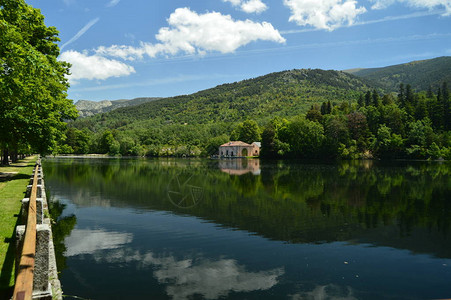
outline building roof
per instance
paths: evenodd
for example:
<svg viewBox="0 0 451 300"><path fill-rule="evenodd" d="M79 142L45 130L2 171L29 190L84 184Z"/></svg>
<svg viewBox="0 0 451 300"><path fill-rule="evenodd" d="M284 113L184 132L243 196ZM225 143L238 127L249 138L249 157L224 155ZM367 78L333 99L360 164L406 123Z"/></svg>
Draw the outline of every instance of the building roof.
<svg viewBox="0 0 451 300"><path fill-rule="evenodd" d="M220 146L220 147L235 146L247 146L247 147L251 146L251 145L241 141L232 141L228 142Z"/></svg>
<svg viewBox="0 0 451 300"><path fill-rule="evenodd" d="M260 149L261 147L261 142L253 142L253 144L257 145Z"/></svg>

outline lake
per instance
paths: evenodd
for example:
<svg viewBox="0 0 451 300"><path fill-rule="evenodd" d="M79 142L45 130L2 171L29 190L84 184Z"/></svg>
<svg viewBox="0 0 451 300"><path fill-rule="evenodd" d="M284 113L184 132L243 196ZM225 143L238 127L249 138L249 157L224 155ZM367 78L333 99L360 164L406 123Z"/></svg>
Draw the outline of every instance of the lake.
<svg viewBox="0 0 451 300"><path fill-rule="evenodd" d="M52 216L56 222L53 227L60 277L64 294L89 299L384 299L434 299L451 298L451 164L447 162L350 161L327 163L290 161L174 159L106 159L48 158L42 161Z"/></svg>

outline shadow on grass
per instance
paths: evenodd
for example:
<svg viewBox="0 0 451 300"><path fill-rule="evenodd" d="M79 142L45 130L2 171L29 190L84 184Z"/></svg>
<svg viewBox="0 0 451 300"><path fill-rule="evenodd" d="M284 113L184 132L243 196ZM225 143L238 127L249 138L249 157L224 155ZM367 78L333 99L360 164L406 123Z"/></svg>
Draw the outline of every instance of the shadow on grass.
<svg viewBox="0 0 451 300"><path fill-rule="evenodd" d="M15 229L17 226L19 221L17 218L11 238L6 238L4 242L9 244L3 265L0 275L0 300L7 299L11 299L13 292L13 287L9 287L11 277L15 275L13 273L15 261Z"/></svg>
<svg viewBox="0 0 451 300"><path fill-rule="evenodd" d="M26 179L30 179L31 177L31 175L22 174L18 174L14 176L0 176L0 182L7 182L15 180Z"/></svg>

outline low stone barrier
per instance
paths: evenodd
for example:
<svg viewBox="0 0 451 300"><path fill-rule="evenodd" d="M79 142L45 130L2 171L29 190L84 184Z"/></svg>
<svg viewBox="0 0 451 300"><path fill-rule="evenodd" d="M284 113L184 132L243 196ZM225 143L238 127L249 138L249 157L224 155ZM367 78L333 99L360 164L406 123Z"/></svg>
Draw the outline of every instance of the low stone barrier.
<svg viewBox="0 0 451 300"><path fill-rule="evenodd" d="M52 236L51 221L49 217L47 200L45 190L44 177L39 160L37 166L38 178L36 208L37 217L36 218L37 223L36 230L36 244L35 263L33 275L33 292L32 299L38 299L49 300L53 299L62 300L62 294L61 286L58 278L54 248ZM16 266L19 266L25 233L25 225L20 225L16 227ZM27 197L22 200L22 207L21 211L20 224L26 224L28 215L28 211L29 197L31 190L33 180L33 176L27 188Z"/></svg>

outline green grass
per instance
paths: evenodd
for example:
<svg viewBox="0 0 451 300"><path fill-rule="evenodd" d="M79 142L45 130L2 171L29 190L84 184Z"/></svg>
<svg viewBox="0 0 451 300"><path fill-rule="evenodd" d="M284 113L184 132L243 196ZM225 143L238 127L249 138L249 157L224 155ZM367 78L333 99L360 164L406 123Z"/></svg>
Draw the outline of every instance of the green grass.
<svg viewBox="0 0 451 300"><path fill-rule="evenodd" d="M0 278L0 299L6 298L11 288L14 284L14 265L15 251L14 232L17 221L17 216L20 212L21 204L20 200L24 198L24 195L36 161L36 156L33 156L7 167L0 167L0 265L1 269Z"/></svg>

